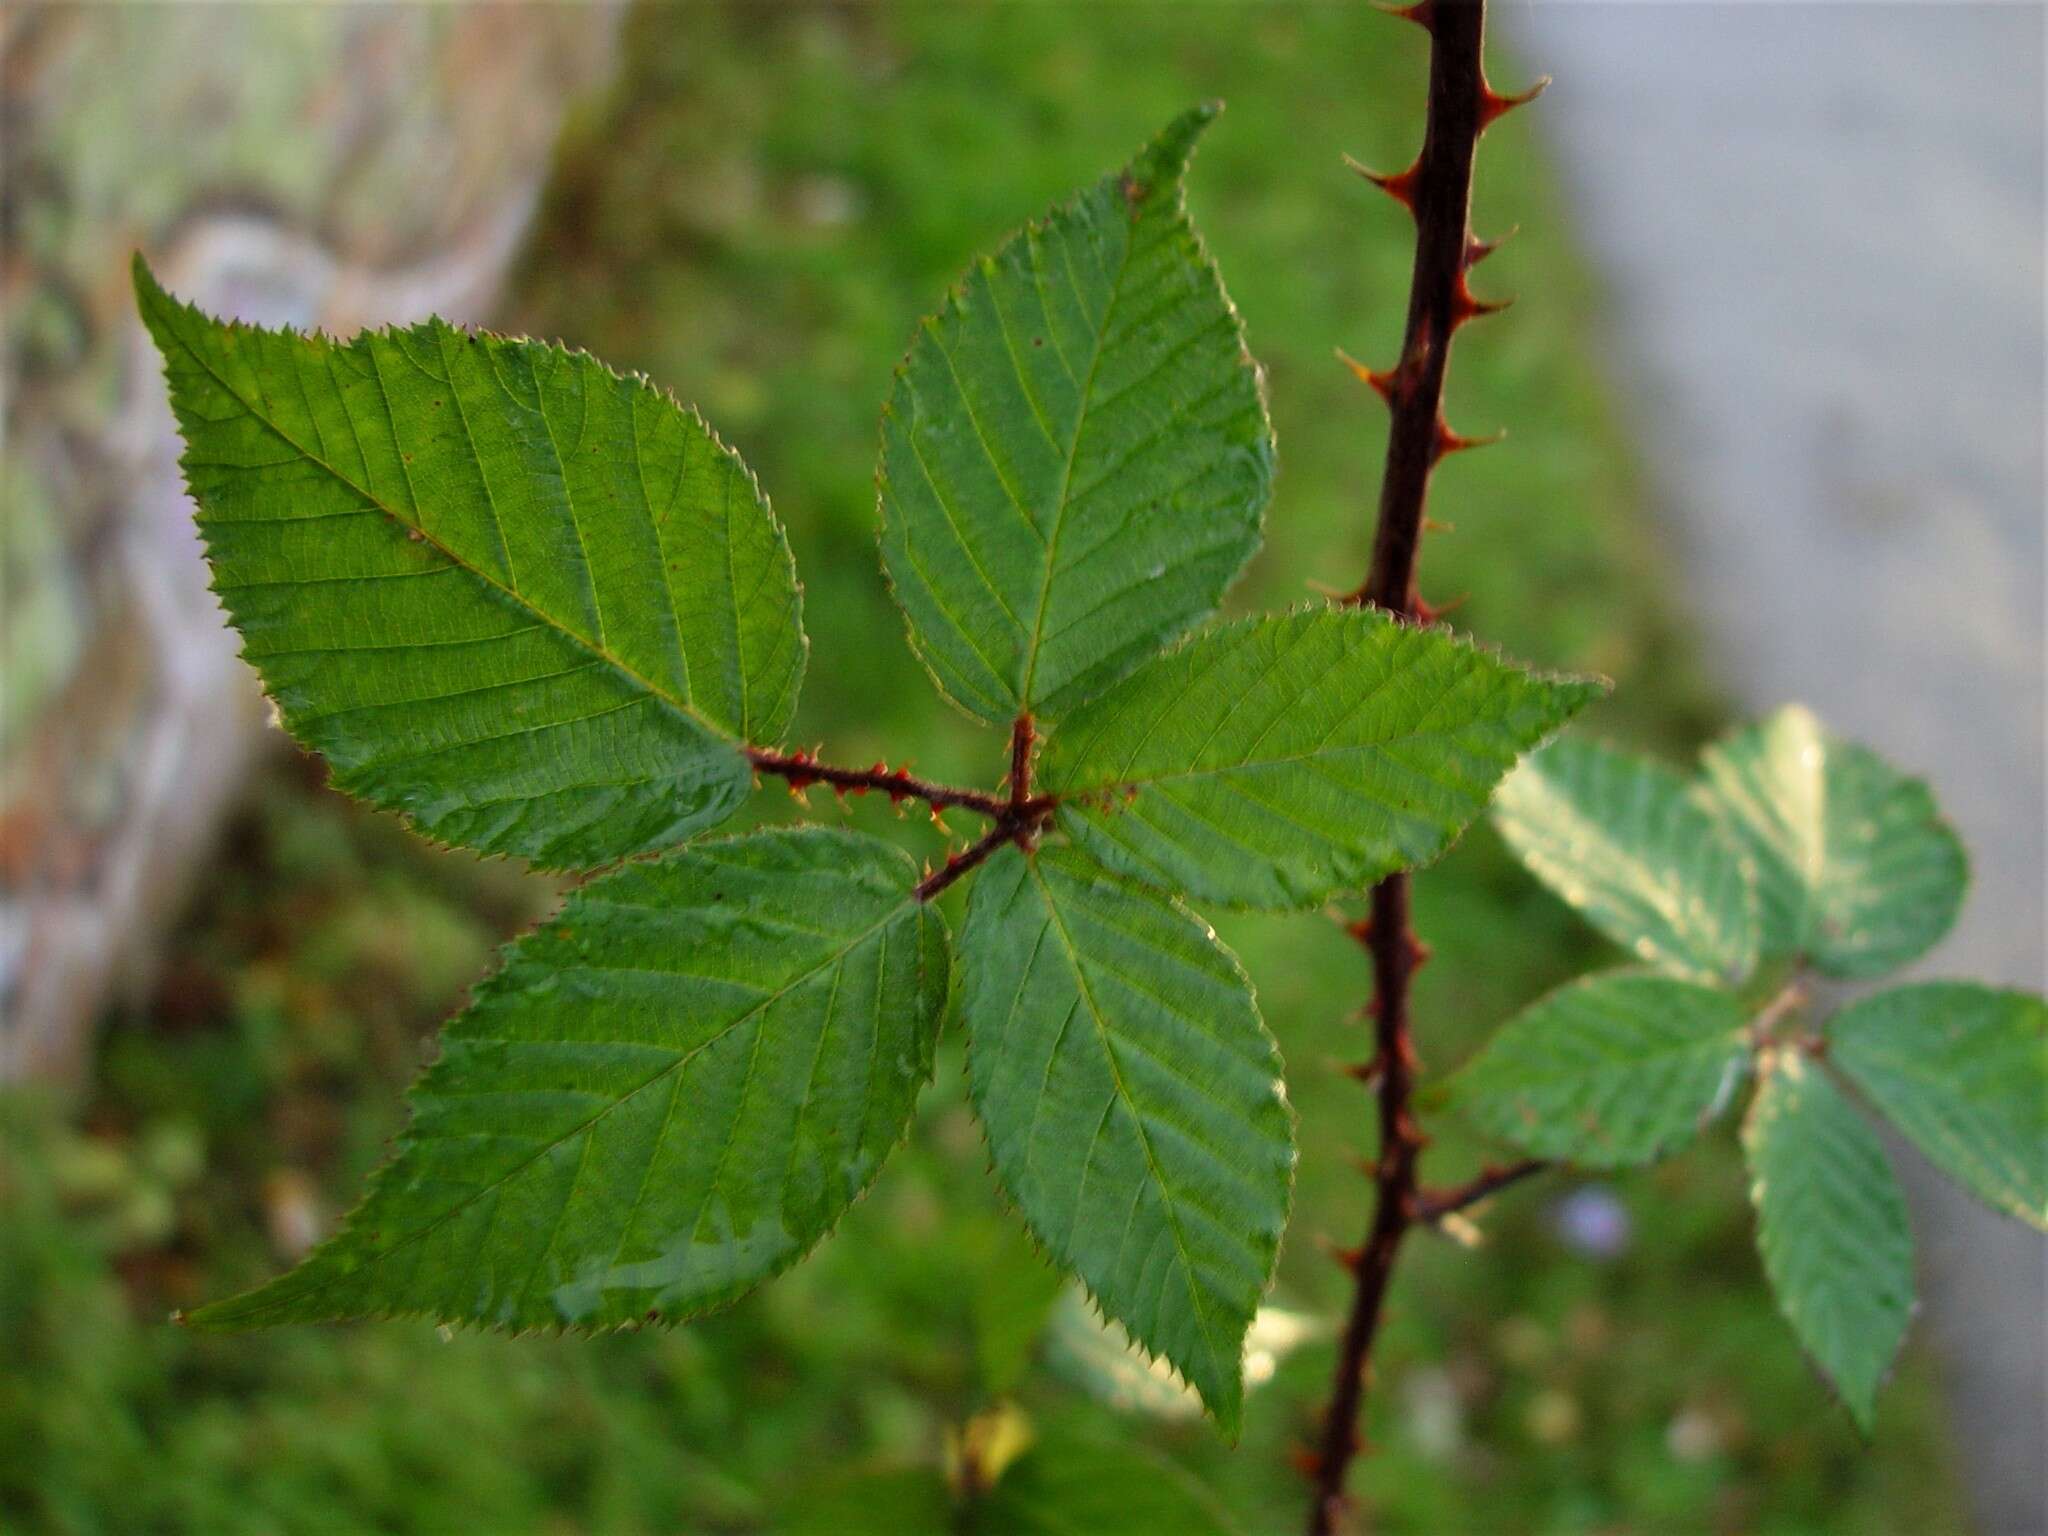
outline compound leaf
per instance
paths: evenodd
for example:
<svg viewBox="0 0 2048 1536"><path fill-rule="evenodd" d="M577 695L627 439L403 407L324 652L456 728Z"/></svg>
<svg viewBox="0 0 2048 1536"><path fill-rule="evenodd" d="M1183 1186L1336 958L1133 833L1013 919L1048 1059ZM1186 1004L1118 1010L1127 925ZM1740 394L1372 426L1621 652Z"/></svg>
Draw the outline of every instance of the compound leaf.
<svg viewBox="0 0 2048 1536"><path fill-rule="evenodd" d="M1875 1396L1899 1349L1914 1308L1911 1240L1904 1200L1877 1135L1811 1060L1790 1050L1779 1055L1752 1104L1743 1132L1763 1265L1779 1303L1806 1352L1867 1435L1873 1423Z"/></svg>
<svg viewBox="0 0 2048 1536"><path fill-rule="evenodd" d="M1832 737L1808 710L1794 705L1710 748L1703 759L1709 797L1755 861L1765 955L1804 954L1824 973L1857 979L1882 975L1921 955L1946 933L1958 913L1967 882L1967 863L1960 841L1939 814L1925 784L1902 775L1866 748Z"/></svg>
<svg viewBox="0 0 2048 1536"><path fill-rule="evenodd" d="M947 695L980 718L1005 723L1021 711L1054 718L1126 672L1210 610L1256 548L1275 458L1256 368L1245 351L1237 316L1185 213L1182 178L1193 144L1217 109L1208 105L1181 116L1129 164L976 264L939 314L920 325L883 416L880 485L883 560L915 648Z"/></svg>
<svg viewBox="0 0 2048 1536"><path fill-rule="evenodd" d="M1682 778L1658 764L1580 740L1552 742L1505 779L1493 804L1493 822L1526 867L1603 933L1648 964L1689 979L1737 984L1753 970L1759 945L1756 895L1742 853Z"/></svg>
<svg viewBox="0 0 2048 1536"><path fill-rule="evenodd" d="M1645 971L1619 971L1576 980L1542 998L1504 1025L1474 1060L1444 1084L1444 1097L1479 1128L1532 1154L1589 1167L1615 1167L1650 1162L1687 1140L1726 1102L1748 1059L1744 1014L1738 1001L1726 992Z"/></svg>
<svg viewBox="0 0 2048 1536"><path fill-rule="evenodd" d="M1218 626L1159 657L1063 723L1047 747L1043 785L1066 798L1059 820L1080 847L1111 868L1192 897L1249 906L1298 907L1435 858L1484 807L1496 783L1518 757L1605 690L1602 682L1533 675L1441 631L1404 625L1375 609L1321 607Z"/></svg>
<svg viewBox="0 0 2048 1536"><path fill-rule="evenodd" d="M1169 1361L1199 1393L1226 1433L1235 1435L1242 1401L1242 1345L1275 1261L1286 1215L1294 1153L1277 1052L1258 1016L1248 982L1233 958L1201 924L1163 896L1107 875L1069 849L1048 847L1031 856L1007 848L978 875L963 933L963 1018L969 1034L969 1088L987 1133L997 1175L1037 1239L1088 1286L1100 1306L1146 1350Z"/></svg>
<svg viewBox="0 0 2048 1536"><path fill-rule="evenodd" d="M1826 1026L1831 1058L1881 1113L1910 1138L1928 1158L1993 1208L2048 1229L2048 1004L2038 995L1965 983L1936 982L1904 986L1866 998L1836 1013Z"/></svg>
<svg viewBox="0 0 2048 1536"><path fill-rule="evenodd" d="M138 258L134 274L141 311L162 353L216 589L288 731L331 762L336 786L408 817L433 838L556 868L583 868L671 844L730 815L750 790L750 769L737 744L777 740L795 706L804 660L799 591L785 538L746 467L697 418L648 385L560 347L459 331L439 321L337 341L217 321L167 295Z"/></svg>
<svg viewBox="0 0 2048 1536"><path fill-rule="evenodd" d="M368 1316L419 1315L509 1329L606 1327L687 1316L729 1302L808 1252L868 1184L907 1128L917 1090L928 1079L949 983L948 946L937 910L913 899L918 873L906 854L856 833L816 828L772 831L697 845L660 860L630 864L577 890L547 926L518 942L443 1035L444 1053L411 1092L412 1125L343 1230L284 1278L192 1314L194 1325L231 1328Z"/></svg>

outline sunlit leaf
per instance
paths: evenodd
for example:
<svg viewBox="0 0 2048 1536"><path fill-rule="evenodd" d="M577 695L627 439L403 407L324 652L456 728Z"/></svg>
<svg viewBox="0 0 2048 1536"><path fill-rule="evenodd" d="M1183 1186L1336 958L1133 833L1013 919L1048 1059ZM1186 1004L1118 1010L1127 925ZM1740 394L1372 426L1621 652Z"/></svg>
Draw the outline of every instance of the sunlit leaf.
<svg viewBox="0 0 2048 1536"><path fill-rule="evenodd" d="M1532 1154L1593 1168L1647 1163L1682 1143L1723 1106L1741 1077L1747 1058L1746 1019L1739 1002L1729 993L1649 972L1621 971L1579 979L1547 995L1502 1026L1477 1057L1444 1085L1443 1096L1479 1128Z"/></svg>
<svg viewBox="0 0 2048 1536"><path fill-rule="evenodd" d="M2038 995L1952 981L1899 987L1859 1001L1835 1014L1826 1027L1831 1059L1928 1158L1994 1208L2048 1229L2048 1004Z"/></svg>
<svg viewBox="0 0 2048 1536"><path fill-rule="evenodd" d="M729 816L748 792L751 772L737 746L777 740L796 702L805 653L795 572L783 534L745 466L695 416L655 389L560 347L457 330L439 321L364 334L349 343L216 321L166 295L138 259L135 278L141 311L163 355L215 588L290 733L330 761L337 787L406 816L435 839L574 869L673 844Z"/></svg>
<svg viewBox="0 0 2048 1536"><path fill-rule="evenodd" d="M503 1328L600 1328L689 1316L730 1301L808 1252L863 1190L906 1131L917 1091L927 1079L950 980L946 936L936 910L912 899L918 872L904 853L838 829L789 829L697 845L662 860L631 864L576 891L553 922L513 945L468 1009L443 1030L443 1054L411 1093L411 1126L342 1231L282 1279L191 1315L194 1326L233 1328L367 1316L416 1315Z"/></svg>
<svg viewBox="0 0 2048 1536"><path fill-rule="evenodd" d="M1259 384L1236 315L1185 214L1182 179L1193 144L1216 110L1205 106L1181 116L1130 163L974 265L941 312L919 327L884 414L882 436L883 558L913 644L947 694L974 714L1004 723L1021 711L1056 718L1124 673L1211 610L1256 547L1275 460Z"/></svg>
<svg viewBox="0 0 2048 1536"><path fill-rule="evenodd" d="M1755 887L1739 847L1680 777L1659 764L1568 737L1535 754L1503 782L1491 811L1496 827L1529 870L1615 942L1660 969L1701 981L1739 982L1752 971L1759 947Z"/></svg>
<svg viewBox="0 0 2048 1536"><path fill-rule="evenodd" d="M1880 976L1919 956L1940 939L1955 921L1968 881L1964 851L1922 782L1903 776L1869 749L1832 737L1809 711L1794 705L1710 748L1703 758L1708 797L1751 854L1758 878L1764 954L1804 954L1825 973L1848 977Z"/></svg>
<svg viewBox="0 0 2048 1536"><path fill-rule="evenodd" d="M1435 858L1484 807L1496 783L1518 758L1605 690L1601 682L1534 675L1438 630L1404 625L1375 609L1321 607L1213 628L1154 661L1064 722L1047 748L1042 782L1069 799L1059 816L1078 844L1106 865L1191 897L1260 906L1299 906Z"/></svg>
<svg viewBox="0 0 2048 1536"><path fill-rule="evenodd" d="M1777 1300L1806 1352L1867 1434L1874 1420L1876 1393L1892 1366L1914 1309L1911 1239L1904 1200L1877 1135L1811 1060L1789 1050L1780 1055L1753 1102L1743 1133L1764 1266Z"/></svg>
<svg viewBox="0 0 2048 1536"><path fill-rule="evenodd" d="M1048 847L1031 856L1005 849L978 875L962 936L962 1014L969 1036L969 1078L999 1179L1036 1237L1147 1350L1168 1360L1198 1392L1227 1433L1235 1434L1242 1397L1242 1343L1273 1268L1287 1209L1294 1150L1277 1053L1256 1012L1249 984L1234 960L1201 924L1161 895L1106 875L1070 850Z"/></svg>

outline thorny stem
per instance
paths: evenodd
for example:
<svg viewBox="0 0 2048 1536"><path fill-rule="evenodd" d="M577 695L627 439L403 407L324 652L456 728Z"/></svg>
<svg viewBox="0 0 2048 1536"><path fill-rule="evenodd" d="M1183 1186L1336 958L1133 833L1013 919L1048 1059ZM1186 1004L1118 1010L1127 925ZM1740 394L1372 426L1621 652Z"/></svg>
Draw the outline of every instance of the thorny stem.
<svg viewBox="0 0 2048 1536"><path fill-rule="evenodd" d="M863 770L827 765L801 750L786 753L750 746L745 753L757 771L787 779L794 794L820 782L832 787L836 793L859 795L872 791L886 794L894 803L909 799L921 800L936 809L964 808L998 819L1012 808L1007 801L987 792L936 784L913 777L905 768L890 770L884 762Z"/></svg>
<svg viewBox="0 0 2048 1536"><path fill-rule="evenodd" d="M1487 1166L1471 1179L1455 1186L1419 1189L1411 1207L1411 1218L1418 1224L1432 1225L1483 1201L1515 1183L1556 1166L1552 1161L1541 1159L1524 1159L1512 1163Z"/></svg>
<svg viewBox="0 0 2048 1536"><path fill-rule="evenodd" d="M1030 792L1035 730L1031 715L1020 714L1012 726L1008 801L995 802L995 823L983 837L959 854L949 856L941 868L927 876L914 893L920 902L930 901L1005 845L1013 843L1028 853L1035 846L1036 836L1058 802L1054 796L1033 797Z"/></svg>
<svg viewBox="0 0 2048 1536"><path fill-rule="evenodd" d="M1469 234L1469 207L1473 160L1478 138L1492 120L1531 95L1507 99L1489 89L1482 70L1484 0L1424 0L1397 13L1425 27L1432 40L1424 147L1410 170L1389 176L1363 173L1409 208L1416 222L1416 246L1403 348L1397 366L1383 373L1351 365L1386 401L1392 418L1369 575L1349 600L1377 605L1409 622L1428 622L1434 615L1417 590L1416 567L1431 471L1444 454L1476 444L1453 433L1442 416L1442 391L1452 336L1463 322L1494 309L1473 299L1466 273L1490 249ZM1313 1488L1309 1536L1332 1536L1344 1512L1346 1472L1361 1443L1356 1427L1395 1261L1406 1234L1416 1222L1440 1219L1445 1195L1423 1196L1416 1167L1426 1139L1413 1119L1411 1101L1417 1065L1409 1009L1410 978L1426 952L1411 928L1409 877L1391 876L1371 891L1369 920L1353 930L1371 954L1376 1054L1360 1075L1375 1085L1381 1148L1374 1167L1375 1209L1363 1244L1339 1256L1356 1277L1353 1299L1339 1347L1331 1399L1318 1445L1308 1462Z"/></svg>
<svg viewBox="0 0 2048 1536"><path fill-rule="evenodd" d="M965 808L991 818L990 831L959 854L951 854L915 888L918 901L929 902L1006 844L1014 843L1028 851L1057 804L1056 797L1031 795L1031 761L1036 737L1030 715L1019 716L1012 727L1007 796L928 782L882 763L865 770L832 766L801 750L785 753L749 746L745 753L757 771L784 778L797 795L814 784L827 784L840 796L880 792L896 803L913 798L930 805L935 813L950 808Z"/></svg>

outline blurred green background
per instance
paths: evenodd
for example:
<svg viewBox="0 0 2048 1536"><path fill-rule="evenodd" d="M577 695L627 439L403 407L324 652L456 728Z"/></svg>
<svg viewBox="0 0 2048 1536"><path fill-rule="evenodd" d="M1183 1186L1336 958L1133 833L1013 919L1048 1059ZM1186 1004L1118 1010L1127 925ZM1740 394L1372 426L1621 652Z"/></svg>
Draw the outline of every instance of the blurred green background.
<svg viewBox="0 0 2048 1536"><path fill-rule="evenodd" d="M261 1279L345 1206L401 1119L398 1095L494 946L546 911L553 889L510 868L432 852L328 793L303 759L271 771L235 828L149 999L110 1021L84 1098L8 1104L0 1260L0 1528L11 1532L745 1532L770 1529L820 1481L862 1466L937 1466L947 1430L1007 1392L1043 1430L1141 1441L1191 1470L1251 1533L1294 1529L1306 1492L1290 1461L1326 1395L1328 1343L1314 1339L1281 1359L1232 1451L1197 1419L1123 1411L1036 1334L1054 1286L999 1204L949 1047L907 1148L814 1258L730 1311L663 1335L513 1340L400 1325L195 1338L165 1324L170 1310ZM1354 5L728 7L645 7L628 20L618 81L574 121L499 325L572 341L693 401L757 471L789 528L805 584L814 659L795 737L846 761L913 758L921 771L993 784L1003 743L940 704L910 656L877 571L872 471L879 406L911 329L976 252L1112 165L1192 99L1229 101L1194 163L1190 201L1267 371L1283 471L1264 552L1230 602L1241 611L1357 584L1367 547L1385 424L1332 348L1384 363L1398 344L1411 232L1397 209L1338 163L1404 164L1418 137L1424 38ZM1398 1278L1356 1491L1382 1532L1932 1533L1962 1524L1927 1356L1910 1351L1867 1448L1806 1369L1764 1290L1726 1134L1666 1168L1609 1184L1531 1183L1487 1211L1477 1251L1419 1237ZM1534 664L1606 671L1618 692L1585 729L1682 754L1721 723L1639 491L1623 415L1592 360L1594 306L1526 112L1490 133L1481 156L1475 227L1522 232L1481 270L1479 288L1519 302L1459 342L1449 412L1459 430L1513 434L1439 474L1423 590L1458 623ZM1319 1244L1354 1242L1366 1219L1369 1103L1331 1064L1363 1054L1364 960L1329 919L1212 917L1248 966L1287 1059L1303 1162L1275 1303L1315 1319L1336 1315L1347 1290ZM1435 949L1416 1004L1426 1058L1449 1067L1522 1001L1604 955L1479 829L1417 886L1418 923ZM812 809L938 854L937 830L815 792ZM1445 1125L1428 1165L1443 1180L1470 1170L1478 1152ZM791 813L772 786L761 815Z"/></svg>

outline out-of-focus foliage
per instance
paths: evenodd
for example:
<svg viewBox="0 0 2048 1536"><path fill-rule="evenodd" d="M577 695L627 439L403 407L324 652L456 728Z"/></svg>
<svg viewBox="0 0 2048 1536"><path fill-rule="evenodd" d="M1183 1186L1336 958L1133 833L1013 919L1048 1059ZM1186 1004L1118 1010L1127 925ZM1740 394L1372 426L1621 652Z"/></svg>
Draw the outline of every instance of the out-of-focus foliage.
<svg viewBox="0 0 2048 1536"><path fill-rule="evenodd" d="M1801 1345L1865 1431L1914 1308L1912 1246L1903 1199L1882 1144L1840 1090L1838 1071L1933 1160L1993 1207L2041 1226L2048 1179L2048 1005L2040 995L1953 982L1897 987L1816 1020L1811 973L1873 979L1931 948L1953 922L1965 891L1965 854L1928 790L1864 747L1832 738L1809 711L1794 705L1709 747L1694 782L1651 760L1567 740L1541 750L1509 777L1494 817L1529 870L1619 945L1679 975L1609 972L1563 988L1514 1017L1444 1089L1478 1126L1527 1151L1587 1168L1646 1161L1674 1148L1727 1104L1745 1075L1759 1080L1742 1132L1765 1271ZM1748 992L1737 992L1758 952L1781 961Z"/></svg>
<svg viewBox="0 0 2048 1536"><path fill-rule="evenodd" d="M1303 1344L1248 1401L1237 1452L1194 1423L1132 1418L1074 1388L1016 1335L1055 1288L992 1193L949 1041L906 1146L830 1243L749 1302L669 1334L586 1340L438 1338L422 1324L206 1338L164 1326L165 1311L267 1274L325 1226L380 1156L423 1042L500 939L550 903L494 866L419 852L395 826L283 781L242 829L177 942L169 982L109 1032L90 1102L65 1115L8 1111L0 1319L0 1508L11 1530L269 1532L310 1523L393 1532L752 1532L809 1476L876 1463L927 1489L949 1428L1009 1389L1044 1432L1143 1443L1192 1470L1247 1530L1294 1527L1304 1494L1287 1460L1327 1390L1328 1347ZM903 627L874 577L876 409L917 318L963 263L1193 98L1228 98L1192 200L1268 375L1284 458L1267 542L1234 603L1267 608L1358 579L1383 430L1374 402L1330 357L1330 346L1381 357L1397 345L1411 231L1335 154L1397 165L1413 152L1423 39L1359 6L725 8L652 6L628 27L626 76L572 136L509 322L650 371L704 408L771 486L804 572L816 662L794 737L864 761L886 740L938 737L920 772L978 772L983 734L904 679ZM1715 1145L1622 1185L1529 1186L1487 1212L1478 1255L1421 1243L1397 1286L1359 1491L1389 1532L1479 1529L1917 1533L1960 1523L1924 1362L1910 1350L1868 1455L1845 1420L1822 1412L1765 1299L1731 1152ZM1702 738L1714 717L1672 623L1618 432L1580 332L1591 309L1522 113L1492 131L1479 172L1480 232L1524 226L1482 274L1521 302L1460 346L1451 418L1471 430L1511 424L1510 443L1445 465L1423 570L1433 599L1470 594L1457 619L1513 653L1618 679L1604 728L1678 748ZM1358 1089L1323 1064L1361 1051L1362 958L1315 918L1292 913L1219 923L1252 972L1292 1075L1303 1157L1278 1300L1327 1317L1346 1290L1314 1239L1356 1240L1364 1189L1347 1159L1370 1135ZM1418 1012L1430 1066L1451 1065L1514 1009L1596 956L1574 921L1478 830L1417 887L1418 919L1438 958L1421 973ZM71 1156L124 1174L109 1201L55 1180ZM151 1147L196 1147L204 1172L173 1190ZM853 819L928 853L935 840L867 805ZM1473 1152L1447 1123L1433 1155L1449 1178ZM136 1196L171 1214L139 1229L108 1222Z"/></svg>

